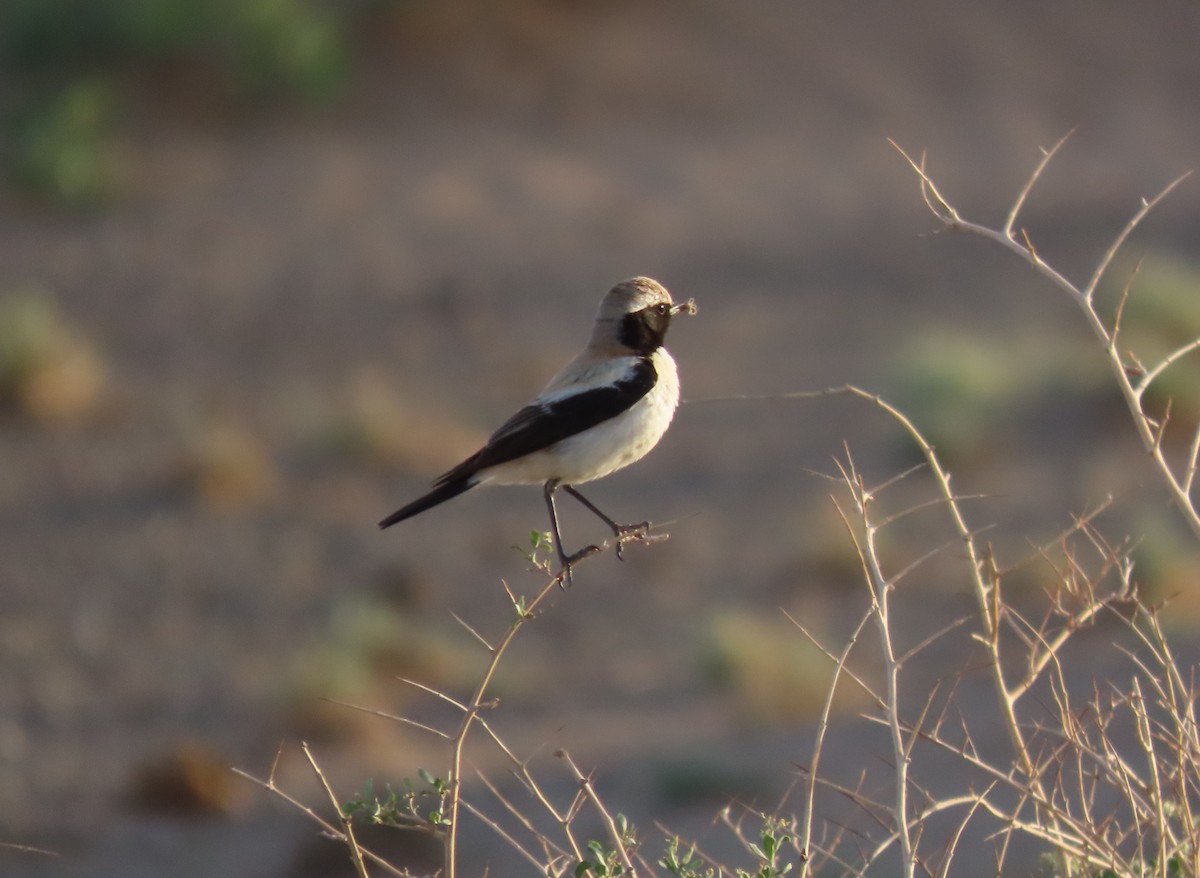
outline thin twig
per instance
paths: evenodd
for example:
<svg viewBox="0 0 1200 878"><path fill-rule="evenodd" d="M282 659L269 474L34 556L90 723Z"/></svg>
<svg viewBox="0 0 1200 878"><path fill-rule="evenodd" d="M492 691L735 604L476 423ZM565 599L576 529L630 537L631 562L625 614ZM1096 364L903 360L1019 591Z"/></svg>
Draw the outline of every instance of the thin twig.
<svg viewBox="0 0 1200 878"><path fill-rule="evenodd" d="M431 734L444 740L450 740L450 735L437 728L402 715L395 714L374 708L370 708L334 698L327 697L320 699L324 702L402 724Z"/></svg>
<svg viewBox="0 0 1200 878"><path fill-rule="evenodd" d="M841 653L836 657L832 679L828 685L825 699L819 717L808 770L809 777L799 839L800 849L803 857L799 874L800 878L808 875L811 864L809 855L812 845L812 826L814 814L815 790L824 742L829 726L829 721L838 684L851 652L856 644L859 636L871 617L870 610L860 620L848 639ZM797 620L785 611L785 616L812 641L816 642Z"/></svg>
<svg viewBox="0 0 1200 878"><path fill-rule="evenodd" d="M892 642L890 616L890 597L894 582L885 575L879 560L876 539L878 530L873 521L872 510L873 492L867 489L855 468L854 460L846 450L846 483L855 499L860 515L859 522L863 527L862 543L859 550L867 576L866 581L872 597L872 617L879 635L885 678L885 715L890 734L896 776L894 782L894 827L901 849L901 868L905 878L913 878L916 861L914 842L911 832L908 798L908 783L909 749L904 740L900 718L900 664L897 660Z"/></svg>
<svg viewBox="0 0 1200 878"><path fill-rule="evenodd" d="M1164 371L1182 357L1200 348L1200 338L1180 346L1168 354L1155 366L1147 370L1133 390L1138 397L1143 396L1149 388L1151 383Z"/></svg>
<svg viewBox="0 0 1200 878"><path fill-rule="evenodd" d="M1018 217L1028 197L1052 159L1064 145L1074 132L1073 128L1065 134L1054 146L1047 150L1043 150L1043 156L1013 203L1008 214L1001 233L1009 239L1013 239L1013 230Z"/></svg>
<svg viewBox="0 0 1200 878"><path fill-rule="evenodd" d="M303 753L340 819L345 843L349 849L352 861L359 878L370 878L363 857L363 853L355 836L352 820L342 809L340 801L333 791L326 776L311 751L307 742L302 742L301 747Z"/></svg>
<svg viewBox="0 0 1200 878"><path fill-rule="evenodd" d="M635 870L626 841L617 825L616 821L600 799L596 792L590 776L583 774L567 751L561 749L556 755L563 760L580 786L581 791L594 808L604 824L610 839L623 865L631 876L635 874Z"/></svg>
<svg viewBox="0 0 1200 878"><path fill-rule="evenodd" d="M1083 291L1083 299L1090 304L1098 286L1113 260L1130 235L1153 209L1192 174L1188 171L1178 177L1151 199L1147 200L1143 199L1141 208L1128 221L1099 262L1091 278Z"/></svg>

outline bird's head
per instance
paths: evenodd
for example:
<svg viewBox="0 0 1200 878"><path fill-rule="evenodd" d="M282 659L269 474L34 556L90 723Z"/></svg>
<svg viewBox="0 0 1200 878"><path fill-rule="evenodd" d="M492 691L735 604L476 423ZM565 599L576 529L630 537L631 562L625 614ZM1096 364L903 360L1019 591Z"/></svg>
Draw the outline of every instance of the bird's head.
<svg viewBox="0 0 1200 878"><path fill-rule="evenodd" d="M591 344L606 347L615 345L645 355L652 353L662 345L672 317L678 314L695 314L697 309L694 300L690 299L683 303L675 304L667 290L658 282L646 277L635 277L616 284L603 298L597 316Z"/></svg>

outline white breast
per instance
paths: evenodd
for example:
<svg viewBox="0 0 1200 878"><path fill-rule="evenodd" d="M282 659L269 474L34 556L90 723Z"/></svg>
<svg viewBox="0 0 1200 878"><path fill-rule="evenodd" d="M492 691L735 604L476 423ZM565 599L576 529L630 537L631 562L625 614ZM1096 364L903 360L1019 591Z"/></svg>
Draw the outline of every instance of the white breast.
<svg viewBox="0 0 1200 878"><path fill-rule="evenodd" d="M642 458L659 442L669 426L679 402L679 382L676 364L668 352L661 348L650 356L657 375L654 387L628 410L613 418L540 452L492 468L482 473L483 480L499 484L524 484L541 483L554 479L569 484L579 484L603 477Z"/></svg>

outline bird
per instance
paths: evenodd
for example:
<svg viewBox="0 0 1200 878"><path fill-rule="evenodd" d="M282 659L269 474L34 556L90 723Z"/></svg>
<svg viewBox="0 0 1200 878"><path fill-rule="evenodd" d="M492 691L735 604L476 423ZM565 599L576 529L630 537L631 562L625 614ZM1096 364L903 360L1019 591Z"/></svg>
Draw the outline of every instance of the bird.
<svg viewBox="0 0 1200 878"><path fill-rule="evenodd" d="M602 478L641 459L657 445L669 426L679 402L680 388L676 362L662 344L674 316L697 313L694 301L675 304L666 288L651 278L639 276L618 282L602 297L587 346L551 379L539 395L502 424L478 451L436 479L431 490L379 521L381 530L430 509L477 486L541 484L560 570L556 579L571 581L571 565L600 549L592 544L570 555L564 550L554 494L561 488L599 518L614 532L617 558L623 560L621 548L626 540L646 538L650 524L620 525L580 493L575 486Z"/></svg>

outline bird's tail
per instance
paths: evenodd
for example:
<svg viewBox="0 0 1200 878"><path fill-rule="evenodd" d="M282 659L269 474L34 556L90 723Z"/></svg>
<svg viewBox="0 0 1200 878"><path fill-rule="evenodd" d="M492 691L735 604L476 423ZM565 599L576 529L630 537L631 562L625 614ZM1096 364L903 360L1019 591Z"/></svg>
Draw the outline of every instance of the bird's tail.
<svg viewBox="0 0 1200 878"><path fill-rule="evenodd" d="M379 522L380 529L384 529L392 525L418 514L457 496L475 486L477 481L467 478L460 478L436 486L432 491L395 511Z"/></svg>

